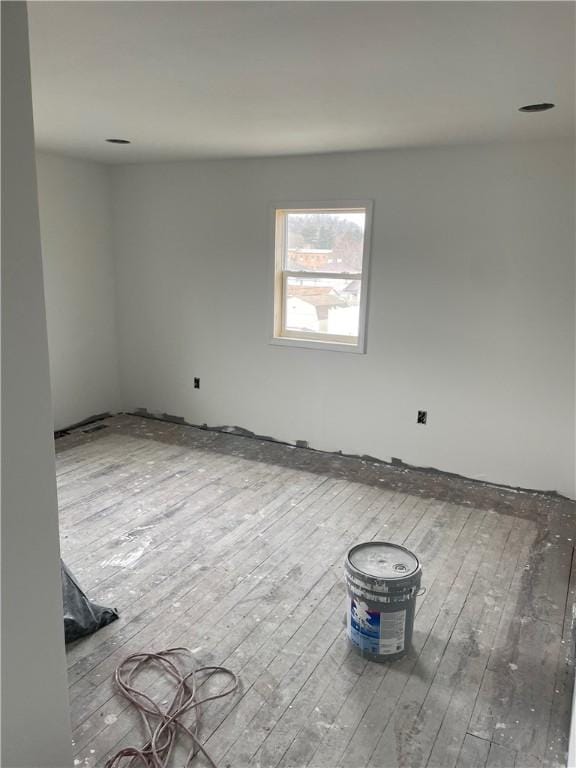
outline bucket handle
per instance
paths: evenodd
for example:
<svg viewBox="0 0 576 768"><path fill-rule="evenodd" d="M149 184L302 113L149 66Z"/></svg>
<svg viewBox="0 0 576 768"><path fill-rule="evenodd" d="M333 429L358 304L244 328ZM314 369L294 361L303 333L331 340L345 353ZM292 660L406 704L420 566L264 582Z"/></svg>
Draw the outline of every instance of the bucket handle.
<svg viewBox="0 0 576 768"><path fill-rule="evenodd" d="M425 586L422 586L416 594L416 596L420 597L421 596L425 594L427 590Z"/></svg>

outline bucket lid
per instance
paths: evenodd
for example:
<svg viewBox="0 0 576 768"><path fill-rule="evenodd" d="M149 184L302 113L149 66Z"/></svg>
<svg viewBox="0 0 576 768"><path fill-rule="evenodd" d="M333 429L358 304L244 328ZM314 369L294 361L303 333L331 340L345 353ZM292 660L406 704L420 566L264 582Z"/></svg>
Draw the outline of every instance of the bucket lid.
<svg viewBox="0 0 576 768"><path fill-rule="evenodd" d="M348 555L348 561L353 568L368 576L380 579L404 579L412 575L419 570L420 566L418 558L404 547L387 542L376 541L359 544L352 548Z"/></svg>

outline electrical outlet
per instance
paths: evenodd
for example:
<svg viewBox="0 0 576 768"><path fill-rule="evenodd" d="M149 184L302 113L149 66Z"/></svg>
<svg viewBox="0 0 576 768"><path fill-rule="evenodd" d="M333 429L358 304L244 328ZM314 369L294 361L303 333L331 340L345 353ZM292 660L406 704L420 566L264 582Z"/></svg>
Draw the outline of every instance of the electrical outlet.
<svg viewBox="0 0 576 768"><path fill-rule="evenodd" d="M427 422L427 411L419 410L417 416L417 424L424 424L424 426Z"/></svg>
<svg viewBox="0 0 576 768"><path fill-rule="evenodd" d="M199 389L200 387L200 378L196 377L194 377L194 387L195 389Z"/></svg>

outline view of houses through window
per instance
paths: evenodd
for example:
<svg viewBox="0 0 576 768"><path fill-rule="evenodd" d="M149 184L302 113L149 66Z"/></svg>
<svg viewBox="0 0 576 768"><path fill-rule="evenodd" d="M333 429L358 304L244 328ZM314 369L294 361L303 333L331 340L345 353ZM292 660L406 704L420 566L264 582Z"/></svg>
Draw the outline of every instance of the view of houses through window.
<svg viewBox="0 0 576 768"><path fill-rule="evenodd" d="M291 338L300 338L351 344L356 344L359 336L366 215L366 209L299 210L277 210L277 293L276 300L278 307L276 335Z"/></svg>

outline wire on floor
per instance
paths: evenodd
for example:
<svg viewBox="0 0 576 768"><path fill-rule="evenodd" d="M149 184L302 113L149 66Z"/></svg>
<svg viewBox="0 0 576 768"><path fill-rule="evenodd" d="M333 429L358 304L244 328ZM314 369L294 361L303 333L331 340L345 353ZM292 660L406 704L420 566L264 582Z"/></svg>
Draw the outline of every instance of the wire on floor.
<svg viewBox="0 0 576 768"><path fill-rule="evenodd" d="M202 753L212 768L218 768L200 741L199 735L203 704L231 695L238 688L238 677L230 670L221 666L201 666L184 673L178 663L178 656L188 656L194 659L188 648L173 648L154 653L136 653L129 656L117 667L114 677L115 683L122 694L133 706L141 716L148 739L142 747L124 747L106 762L105 768L135 768L143 766L147 768L167 768L180 733L187 735L192 745L181 768L188 768L196 755ZM149 666L159 667L164 674L171 678L176 687L173 697L165 709L134 684L136 676ZM219 693L199 698L199 688L215 674L225 674L229 679L229 685ZM183 720L186 714L191 715L191 721L187 726Z"/></svg>

